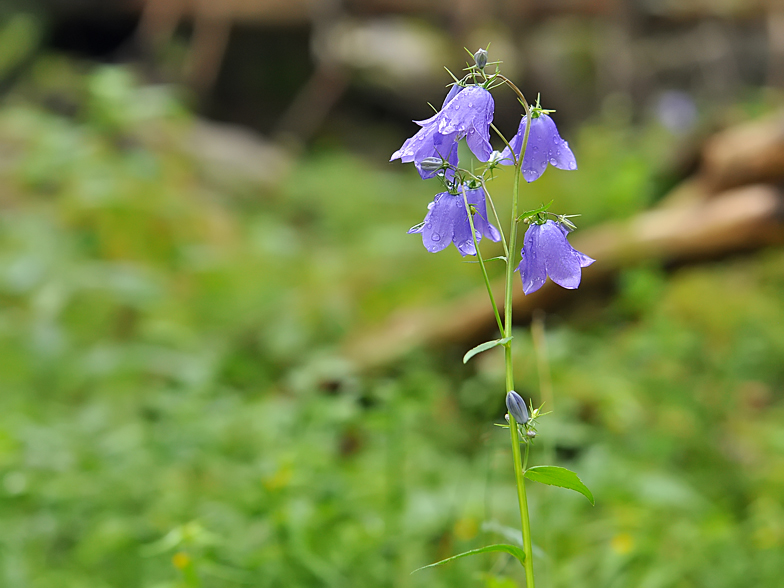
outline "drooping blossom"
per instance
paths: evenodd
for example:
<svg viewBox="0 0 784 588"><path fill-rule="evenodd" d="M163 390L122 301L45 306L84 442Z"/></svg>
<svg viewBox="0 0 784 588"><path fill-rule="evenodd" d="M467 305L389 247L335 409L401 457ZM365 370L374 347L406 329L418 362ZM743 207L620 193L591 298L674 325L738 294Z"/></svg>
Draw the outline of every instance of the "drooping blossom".
<svg viewBox="0 0 784 588"><path fill-rule="evenodd" d="M531 126L525 154L521 168L522 176L530 183L539 178L544 172L548 163L559 169L570 170L576 170L577 166L575 158L567 143L560 136L554 122L547 114L541 113L538 117L534 117ZM509 142L514 151L516 157L519 157L523 142L528 116L523 116L516 134ZM507 165L513 165L514 159L508 146L502 151L500 163Z"/></svg>
<svg viewBox="0 0 784 588"><path fill-rule="evenodd" d="M410 229L408 233L421 233L425 248L431 252L437 252L446 248L450 243L454 243L461 255L476 255L467 211L465 206L462 188L457 195L443 192L436 195L434 201L428 205L428 212L423 223ZM476 211L472 218L478 243L483 236L495 242L500 241L500 233L487 219L486 201L484 190L478 189L465 189L465 198Z"/></svg>
<svg viewBox="0 0 784 588"><path fill-rule="evenodd" d="M440 111L430 118L416 122L421 128L416 134L405 141L399 150L393 152L390 161L400 158L403 163L413 162L423 178L433 177L436 172L429 172L421 169L421 160L430 157L439 157L457 166L457 142L465 136L469 147L480 161L487 161L492 151L489 139L489 125L493 118L494 102L491 93L479 86L471 86L465 87L455 84L450 91Z"/></svg>
<svg viewBox="0 0 784 588"><path fill-rule="evenodd" d="M541 288L548 276L557 284L568 289L577 289L581 280L581 268L591 265L595 260L574 249L567 240L568 230L560 224L550 219L542 224L531 224L525 234L521 261L517 268L520 273L525 295L529 294Z"/></svg>

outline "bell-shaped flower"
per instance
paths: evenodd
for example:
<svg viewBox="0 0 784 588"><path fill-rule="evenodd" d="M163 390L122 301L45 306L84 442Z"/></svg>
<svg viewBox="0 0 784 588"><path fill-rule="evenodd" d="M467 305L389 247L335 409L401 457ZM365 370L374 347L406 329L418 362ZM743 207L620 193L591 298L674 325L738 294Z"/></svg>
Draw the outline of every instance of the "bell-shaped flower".
<svg viewBox="0 0 784 588"><path fill-rule="evenodd" d="M560 169L569 170L576 170L577 166L575 158L567 143L560 136L553 120L545 113L540 113L538 117L533 117L529 133L528 141L521 168L522 176L530 183L539 178L544 172L548 164ZM524 139L528 116L523 116L516 134L509 142L515 154L519 158ZM514 159L508 145L501 154L500 164L513 165Z"/></svg>
<svg viewBox="0 0 784 588"><path fill-rule="evenodd" d="M521 276L524 294L529 294L541 288L548 276L557 284L568 289L577 289L581 280L581 268L591 265L595 260L574 249L567 240L568 230L560 224L550 219L541 224L531 224L525 234L521 261L517 268Z"/></svg>
<svg viewBox="0 0 784 588"><path fill-rule="evenodd" d="M465 137L470 148L480 161L487 161L492 151L489 134L489 126L493 118L494 102L490 92L479 86L463 87L455 84L450 91L441 110L433 116L425 120L415 121L421 128L416 134L405 141L399 150L394 152L390 160L400 159L405 163L413 162L424 179L436 174L421 169L421 160L430 157L439 157L457 166L457 141Z"/></svg>
<svg viewBox="0 0 784 588"><path fill-rule="evenodd" d="M483 236L495 242L500 241L500 233L487 219L485 192L481 188L469 189L462 188L458 194L452 194L445 192L436 195L434 201L428 205L428 212L423 222L408 231L410 233L421 233L425 248L431 252L437 252L446 248L450 243L454 243L461 255L476 255L469 220L464 201L463 189L465 189L465 198L475 211L472 218L478 243Z"/></svg>

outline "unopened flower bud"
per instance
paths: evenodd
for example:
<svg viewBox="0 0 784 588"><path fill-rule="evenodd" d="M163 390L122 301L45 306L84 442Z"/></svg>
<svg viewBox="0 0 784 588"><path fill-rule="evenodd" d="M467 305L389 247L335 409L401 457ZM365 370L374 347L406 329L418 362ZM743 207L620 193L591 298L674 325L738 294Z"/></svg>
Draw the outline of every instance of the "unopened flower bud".
<svg viewBox="0 0 784 588"><path fill-rule="evenodd" d="M532 439L536 437L536 431L532 429L528 429L526 432L527 437L531 438Z"/></svg>
<svg viewBox="0 0 784 588"><path fill-rule="evenodd" d="M488 52L484 49L480 48L474 55L474 59L477 67L481 70L485 69L488 59Z"/></svg>
<svg viewBox="0 0 784 588"><path fill-rule="evenodd" d="M528 410L524 401L521 396L514 391L509 391L506 397L506 404L508 411L518 424L523 424L527 423L529 419Z"/></svg>
<svg viewBox="0 0 784 588"><path fill-rule="evenodd" d="M439 170L445 167L444 162L441 158L435 157L426 157L421 161L420 165L421 169L430 172Z"/></svg>

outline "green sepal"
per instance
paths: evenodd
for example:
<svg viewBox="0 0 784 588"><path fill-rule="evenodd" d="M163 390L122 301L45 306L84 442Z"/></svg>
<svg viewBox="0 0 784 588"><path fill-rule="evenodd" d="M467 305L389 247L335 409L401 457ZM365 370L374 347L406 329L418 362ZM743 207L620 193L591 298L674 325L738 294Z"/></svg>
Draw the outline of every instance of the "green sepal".
<svg viewBox="0 0 784 588"><path fill-rule="evenodd" d="M538 208L527 211L519 215L517 218L518 221L546 212L548 208L552 205L553 201L552 199L548 204L544 204Z"/></svg>
<svg viewBox="0 0 784 588"><path fill-rule="evenodd" d="M562 467L554 466L535 466L525 470L524 476L534 481L549 485L561 487L573 490L582 494L594 505L595 503L594 498L591 492L574 472Z"/></svg>
<svg viewBox="0 0 784 588"><path fill-rule="evenodd" d="M513 336L509 336L504 338L485 342L473 348L466 353L463 358L463 363L465 364L474 356L478 354L500 345L505 345L512 340Z"/></svg>
<svg viewBox="0 0 784 588"><path fill-rule="evenodd" d="M469 556L478 554L494 552L505 552L515 557L524 566L525 554L522 549L513 545L505 544L495 544L472 550L456 555L434 563L421 567L411 572L412 574L421 570L445 564L458 559Z"/></svg>

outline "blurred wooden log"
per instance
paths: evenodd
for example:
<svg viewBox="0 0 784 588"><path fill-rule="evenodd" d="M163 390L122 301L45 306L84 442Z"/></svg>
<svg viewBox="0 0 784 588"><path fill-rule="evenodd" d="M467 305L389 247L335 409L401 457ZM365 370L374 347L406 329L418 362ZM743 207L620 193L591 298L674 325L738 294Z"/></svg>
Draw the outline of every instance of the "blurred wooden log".
<svg viewBox="0 0 784 588"><path fill-rule="evenodd" d="M643 213L625 222L616 222L582 231L573 238L574 247L598 260L583 271L583 287L607 281L621 268L651 259L667 262L681 262L714 257L773 244L784 244L784 194L775 186L760 184L731 190L708 200L687 200L685 205L667 207ZM476 341L492 329L495 322L484 289L480 288L449 305L402 310L390 318L388 322L371 332L365 332L347 340L344 349L345 355L363 369L378 366L400 357L414 347ZM536 309L551 309L578 293L558 287L549 281L533 295L524 296L521 288L516 288L513 302L516 321L526 321ZM503 284L495 283L494 289L500 302Z"/></svg>
<svg viewBox="0 0 784 588"><path fill-rule="evenodd" d="M720 192L730 188L757 182L784 182L784 111L771 116L733 127L711 137L704 146L700 174L711 192Z"/></svg>

